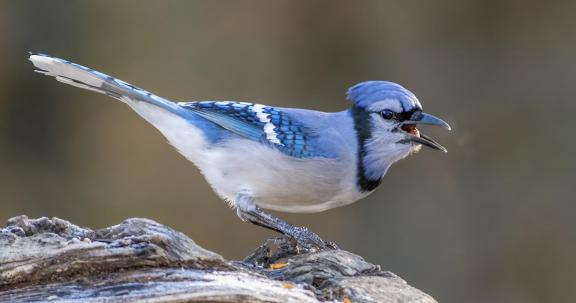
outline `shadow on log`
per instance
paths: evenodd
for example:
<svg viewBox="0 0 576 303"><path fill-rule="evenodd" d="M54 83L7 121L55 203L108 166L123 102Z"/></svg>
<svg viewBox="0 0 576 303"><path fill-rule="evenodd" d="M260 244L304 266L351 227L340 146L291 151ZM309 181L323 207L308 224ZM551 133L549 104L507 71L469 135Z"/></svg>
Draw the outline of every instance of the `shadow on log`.
<svg viewBox="0 0 576 303"><path fill-rule="evenodd" d="M0 302L261 302L436 302L430 296L410 286L397 276L363 260L360 256L341 250L329 250L311 253L299 253L291 240L282 237L268 240L243 261L228 261L216 253L203 249L185 235L148 219L129 219L118 225L98 230L82 228L57 218L28 219L25 215L9 219L7 226L0 230Z"/></svg>

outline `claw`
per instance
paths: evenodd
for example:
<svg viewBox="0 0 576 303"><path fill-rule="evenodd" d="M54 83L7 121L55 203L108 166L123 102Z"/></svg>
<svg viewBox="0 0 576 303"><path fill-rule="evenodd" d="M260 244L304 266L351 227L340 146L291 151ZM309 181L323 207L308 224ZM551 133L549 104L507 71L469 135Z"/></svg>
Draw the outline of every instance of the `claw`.
<svg viewBox="0 0 576 303"><path fill-rule="evenodd" d="M329 241L330 242L326 242L326 245L328 249L338 250L339 248L335 242Z"/></svg>
<svg viewBox="0 0 576 303"><path fill-rule="evenodd" d="M299 247L306 251L315 251L322 250L327 248L326 242L321 239L321 237L304 227L295 227L292 234L291 232L289 235L292 236L297 243Z"/></svg>

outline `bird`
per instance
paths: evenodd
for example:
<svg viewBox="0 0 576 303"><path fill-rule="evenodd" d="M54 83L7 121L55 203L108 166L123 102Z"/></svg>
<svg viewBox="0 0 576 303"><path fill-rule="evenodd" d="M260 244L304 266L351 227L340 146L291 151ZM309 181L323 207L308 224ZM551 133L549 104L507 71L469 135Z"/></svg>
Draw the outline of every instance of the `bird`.
<svg viewBox="0 0 576 303"><path fill-rule="evenodd" d="M413 93L397 83L386 81L364 81L353 86L345 93L351 107L335 112L324 112L306 109L279 107L257 103L219 100L175 102L160 97L126 82L81 65L45 54L29 52L29 59L35 67L35 71L67 84L107 95L123 102L162 133L175 149L198 168L216 194L233 208L240 219L281 233L293 239L301 250L325 250L335 246L307 228L295 226L271 214L267 210L296 213L316 213L355 202L373 193L380 184L392 164L420 150L422 146L445 152L446 148L418 130L417 125L431 125L451 129L448 123L437 117L423 112L421 103Z"/></svg>

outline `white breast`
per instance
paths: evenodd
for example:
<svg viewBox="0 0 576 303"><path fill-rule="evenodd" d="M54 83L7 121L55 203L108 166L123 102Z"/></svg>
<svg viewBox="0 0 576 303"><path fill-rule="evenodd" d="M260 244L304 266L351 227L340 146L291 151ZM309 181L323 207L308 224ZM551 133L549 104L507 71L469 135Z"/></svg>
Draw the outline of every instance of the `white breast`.
<svg viewBox="0 0 576 303"><path fill-rule="evenodd" d="M196 163L217 193L228 200L233 200L236 194L242 190L248 190L255 194L256 204L264 208L289 212L317 212L354 202L364 196L356 190L355 175L356 170L353 159L300 159L288 156L279 151L254 141L243 139L238 139L227 142L223 145L212 147L205 151L203 158Z"/></svg>

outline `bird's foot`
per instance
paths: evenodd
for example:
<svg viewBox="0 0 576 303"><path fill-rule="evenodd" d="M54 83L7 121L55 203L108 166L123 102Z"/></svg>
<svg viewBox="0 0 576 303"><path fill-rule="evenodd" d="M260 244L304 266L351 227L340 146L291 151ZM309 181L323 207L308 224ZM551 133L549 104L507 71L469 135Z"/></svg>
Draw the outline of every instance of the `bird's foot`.
<svg viewBox="0 0 576 303"><path fill-rule="evenodd" d="M298 248L304 251L309 252L322 250L327 249L339 249L334 243L325 241L319 236L316 233L312 232L305 227L294 227L285 233L294 239L297 243Z"/></svg>
<svg viewBox="0 0 576 303"><path fill-rule="evenodd" d="M333 243L324 241L316 234L304 227L296 227L283 220L272 215L262 210L254 204L254 198L250 192L243 191L238 194L235 200L237 207L237 215L244 221L248 221L252 223L281 233L295 240L300 251L317 251L325 249L337 249L337 246Z"/></svg>

